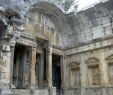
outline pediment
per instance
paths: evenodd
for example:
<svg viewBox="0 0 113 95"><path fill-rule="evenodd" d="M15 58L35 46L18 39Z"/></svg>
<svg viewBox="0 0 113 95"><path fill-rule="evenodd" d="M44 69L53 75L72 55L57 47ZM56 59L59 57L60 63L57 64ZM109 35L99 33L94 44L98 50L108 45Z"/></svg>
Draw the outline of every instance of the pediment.
<svg viewBox="0 0 113 95"><path fill-rule="evenodd" d="M69 66L71 68L75 68L79 67L80 63L74 61L74 62L69 63L68 67Z"/></svg>
<svg viewBox="0 0 113 95"><path fill-rule="evenodd" d="M87 64L91 63L95 63L99 62L99 59L95 58L89 58L86 62Z"/></svg>

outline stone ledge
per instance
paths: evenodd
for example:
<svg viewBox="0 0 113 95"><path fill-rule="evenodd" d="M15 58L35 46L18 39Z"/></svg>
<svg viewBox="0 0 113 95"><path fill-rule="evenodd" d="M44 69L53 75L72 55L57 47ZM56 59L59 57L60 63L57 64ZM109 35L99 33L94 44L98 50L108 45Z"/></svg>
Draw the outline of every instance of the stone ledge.
<svg viewBox="0 0 113 95"><path fill-rule="evenodd" d="M107 47L112 46L113 46L113 38L109 38L111 39L107 39L93 43L87 44L83 46L76 47L68 49L65 51L65 55L71 55L84 52L93 50Z"/></svg>

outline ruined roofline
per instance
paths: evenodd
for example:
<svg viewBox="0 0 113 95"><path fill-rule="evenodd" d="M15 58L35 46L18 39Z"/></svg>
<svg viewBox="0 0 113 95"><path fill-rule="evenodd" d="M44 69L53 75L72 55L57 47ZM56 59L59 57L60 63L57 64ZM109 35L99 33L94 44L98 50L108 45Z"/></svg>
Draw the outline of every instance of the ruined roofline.
<svg viewBox="0 0 113 95"><path fill-rule="evenodd" d="M80 9L76 8L78 9L73 8L75 9L69 12L67 10L66 14L76 13L80 13L79 12L87 10L101 3L104 3L111 0L102 0L104 1L99 1L87 6ZM74 5L74 7L75 7L75 6Z"/></svg>
<svg viewBox="0 0 113 95"><path fill-rule="evenodd" d="M35 0L29 1L19 0L21 1L13 0L0 0L0 6L4 7L5 9L9 9L14 10L20 13L20 14L25 13L28 11L29 11L30 7L37 4L40 4L40 2L45 2L55 6L64 13L65 13L65 11L62 5L57 1L57 2L51 0L47 1L49 0Z"/></svg>
<svg viewBox="0 0 113 95"><path fill-rule="evenodd" d="M34 0L29 2L27 1L25 2L21 0L21 1L16 3L16 0L11 2L4 2L6 1L8 0L0 0L0 6L4 7L5 9L5 13L7 13L7 11L9 16L9 12L13 17L13 15L17 14L21 19L25 19L27 16L28 18L27 13L31 11L31 10L36 8L37 9L39 8L39 12L40 10L41 12L40 8L38 7L41 7L42 10L45 10L45 13L43 14L47 14L46 13L51 16L57 17L57 19L61 19L62 19L62 21L65 21L66 19L65 14L65 10L57 3L51 1L43 0ZM45 9L49 8L48 9L48 10ZM59 20L60 22L60 23L62 22Z"/></svg>
<svg viewBox="0 0 113 95"><path fill-rule="evenodd" d="M56 2L51 0L50 1L44 0L40 0L33 2L31 6L35 5L39 5L41 2L45 2L55 6L61 11L64 13L65 13L65 11L61 4L61 2L60 4L57 0Z"/></svg>
<svg viewBox="0 0 113 95"><path fill-rule="evenodd" d="M80 9L81 10L77 10L77 12L83 11L91 8L101 3L104 3L111 0L102 0L104 1L99 1L94 3L90 5Z"/></svg>

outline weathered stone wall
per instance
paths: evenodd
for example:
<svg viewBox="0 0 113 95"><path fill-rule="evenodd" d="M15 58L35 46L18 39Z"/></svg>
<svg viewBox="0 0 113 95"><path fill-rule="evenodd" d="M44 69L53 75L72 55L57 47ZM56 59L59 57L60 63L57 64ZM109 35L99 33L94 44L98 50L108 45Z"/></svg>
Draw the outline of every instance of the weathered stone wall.
<svg viewBox="0 0 113 95"><path fill-rule="evenodd" d="M14 48L16 43L24 45L33 48L32 53L31 82L32 86L36 84L35 73L36 53L42 54L43 57L43 48L47 50L46 58L48 69L47 73L47 77L48 85L52 87L52 53L58 54L62 56L63 55L61 67L62 69L62 88L65 95L113 95L112 79L111 81L109 80L113 78L112 73L112 66L108 64L113 63L113 16L112 5L113 1L109 0L108 2L98 4L86 10L75 13L66 14L66 16L59 8L52 5L47 2L37 3L36 4L32 3L26 3L26 8L23 12L23 8L17 12L13 9L7 10L6 6L1 10L0 18L7 26L6 34L0 42L0 83L4 83L4 87L6 90L12 88L12 78L14 54ZM56 93L53 88L43 91L36 91L36 95L38 92L39 94L43 93L48 95L48 90L50 95L52 95ZM99 79L92 80L94 79L88 76L92 77L90 69L93 67L95 71L98 69L100 69L92 75L98 74ZM66 47L62 50L52 47L52 45ZM78 74L75 72L71 74L70 70L74 70L77 69ZM39 11L42 12L41 15L41 19L37 17L39 16ZM45 23L49 18L48 22L53 22L46 25ZM43 69L39 69L41 73L45 71ZM43 75L40 75L40 80L43 79ZM70 77L70 75L74 75L74 73L76 77ZM100 81L95 85L97 80ZM75 78L77 82L73 82ZM35 5L35 7L33 6L30 8L31 5ZM41 58L42 62L45 59ZM45 11L44 8L48 8ZM36 12L32 11L36 9ZM25 20L22 23L21 20ZM75 85L69 85L73 83ZM7 2L8 4L13 3ZM68 17L68 22L66 21ZM0 89L3 89L2 86ZM42 18L42 22L40 21ZM45 82L43 81L41 80L41 82ZM30 13L31 10L31 15ZM71 69L70 67L71 64Z"/></svg>
<svg viewBox="0 0 113 95"><path fill-rule="evenodd" d="M111 91L112 87L112 85L109 80L109 75L113 73L111 72L112 73L108 73L110 68L109 65L109 63L113 63L112 57L113 53L113 45L112 41L113 39L111 38L107 39L102 40L104 41L100 41L89 44L83 46L73 47L75 48L66 49L65 52L64 63L63 63L65 67L64 66L64 71L68 71L66 72L64 72L64 86L63 84L64 88L65 88L69 89L70 87L70 83L69 81L70 79L69 64L75 63L73 64L80 63L80 72L81 80L80 78L81 82L81 94L76 94L79 95L94 95L92 94L97 95L112 95L113 92ZM94 63L95 65L97 61L92 60L92 58L95 58L99 60L99 70L100 84L96 86L90 85L91 80L90 82L88 75L89 71L88 65L90 64L90 66ZM76 87L76 84L73 88L72 86L71 89ZM74 95L75 95L76 91L76 89L74 94L71 95ZM107 59L111 60L112 61L108 61ZM64 94L66 95L70 95L71 94ZM74 91L70 92L70 93L74 93L72 92ZM65 92L66 93L66 90L64 90ZM90 61L89 62L89 63L86 62ZM68 90L67 91L68 93Z"/></svg>
<svg viewBox="0 0 113 95"><path fill-rule="evenodd" d="M57 3L56 0L55 1L51 0L47 1L48 0L37 0L29 1L19 0L21 1L14 0L10 0L10 2L7 0L2 1L2 0L0 2L1 2L1 6L6 9L3 11L7 12L9 17L13 18L14 21L14 18L16 23L17 20L25 25L25 23L27 23L27 27L29 27L25 30L28 31L29 30L33 31L37 31L39 28L43 29L40 31L44 31L45 30L46 39L49 39L54 45L58 45L63 46L62 47L71 45L72 44L67 42L67 38L64 34L72 33L72 31L69 24L68 23L67 18L65 14L65 10L64 12L62 5L61 7L58 1ZM48 28L49 27L45 27L42 25L39 26L41 27L38 27L37 22L36 24L37 21L35 21L36 19L34 20L34 18L35 17L36 18L36 15L34 15L34 17L33 17L31 17L32 23L33 21L32 25L35 27L33 27L30 25L28 25L29 21L28 22L29 16L29 12L33 10L32 9L36 10L41 13L42 11L42 14L46 14L44 16L48 15L47 16L51 19L52 17L52 20L55 24L55 32L53 32L53 29L49 29L52 28L53 28L53 24L52 24L48 26L52 26ZM15 14L19 16L19 18L17 17L11 17ZM21 25L18 27L20 30ZM34 35L36 34L32 32L31 34L35 34ZM46 32L51 32L50 34ZM43 36L38 34L38 35L43 37ZM44 18L46 17L42 18L42 19L46 19ZM40 21L38 18L38 21L38 22ZM47 17L46 20L48 19ZM15 26L16 27L19 25ZM54 38L59 38L57 39ZM49 22L48 24L50 24ZM57 30L56 28L57 26Z"/></svg>
<svg viewBox="0 0 113 95"><path fill-rule="evenodd" d="M1 59L0 66L1 64L1 70L0 68L1 72L0 70L0 77L1 75L0 80L0 82L3 83L9 84L10 80L9 82L10 78L10 63L11 55L10 46L4 44L0 46L2 51L0 51L1 55L0 57Z"/></svg>

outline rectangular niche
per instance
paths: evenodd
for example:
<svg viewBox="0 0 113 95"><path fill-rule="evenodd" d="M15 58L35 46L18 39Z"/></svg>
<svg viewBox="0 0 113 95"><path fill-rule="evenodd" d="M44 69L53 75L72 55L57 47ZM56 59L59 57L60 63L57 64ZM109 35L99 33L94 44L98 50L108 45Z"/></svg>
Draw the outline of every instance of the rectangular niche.
<svg viewBox="0 0 113 95"><path fill-rule="evenodd" d="M77 64L75 63L71 64L69 66L70 71L69 74L70 83L70 87L73 87L71 88L76 87L80 87L81 85L81 77L79 65L77 62Z"/></svg>
<svg viewBox="0 0 113 95"><path fill-rule="evenodd" d="M97 86L100 85L100 73L99 66L97 65L93 66L88 67L89 71L88 69L88 74L89 84L93 86Z"/></svg>
<svg viewBox="0 0 113 95"><path fill-rule="evenodd" d="M79 82L81 81L80 78L80 69L79 68L73 69L75 68L71 69L71 78L70 76L71 80L71 87L80 87L81 83Z"/></svg>

